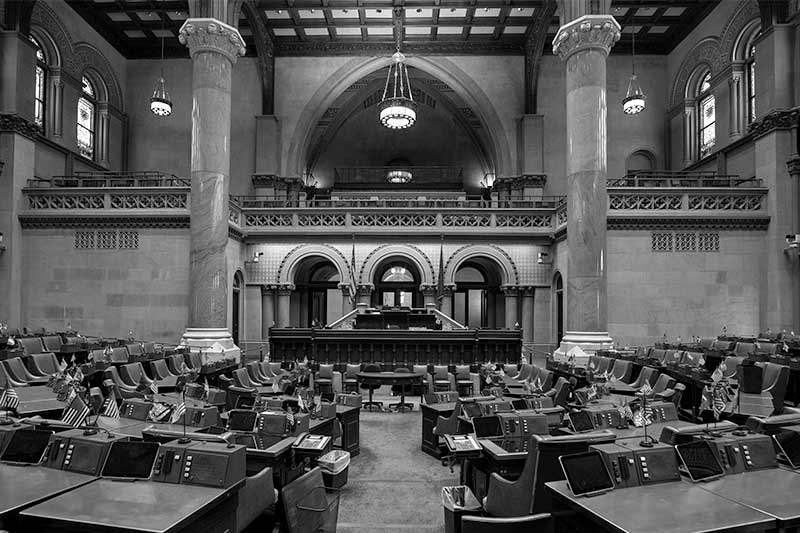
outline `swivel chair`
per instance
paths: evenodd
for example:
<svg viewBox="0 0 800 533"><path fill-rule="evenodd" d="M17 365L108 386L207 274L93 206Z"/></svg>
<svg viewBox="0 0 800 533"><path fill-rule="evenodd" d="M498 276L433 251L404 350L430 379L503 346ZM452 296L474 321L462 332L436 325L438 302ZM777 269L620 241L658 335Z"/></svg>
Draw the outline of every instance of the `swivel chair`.
<svg viewBox="0 0 800 533"><path fill-rule="evenodd" d="M238 504L236 510L236 519L237 531L240 532L263 514L268 512L274 514L274 508L278 498L278 492L274 487L272 468L267 466L260 471L247 476L244 485L238 490Z"/></svg>
<svg viewBox="0 0 800 533"><path fill-rule="evenodd" d="M319 369L314 376L314 389L321 394L325 393L332 395L334 392L334 377L335 373L333 364L320 364Z"/></svg>
<svg viewBox="0 0 800 533"><path fill-rule="evenodd" d="M423 375L421 383L415 383L412 387L412 394L417 394L420 396L433 393L433 386L428 369L428 365L412 365L412 372L417 373L422 373Z"/></svg>
<svg viewBox="0 0 800 533"><path fill-rule="evenodd" d="M639 389L643 386L645 382L652 388L659 376L659 372L655 368L649 367L642 367L642 368L636 380L630 385L634 389Z"/></svg>
<svg viewBox="0 0 800 533"><path fill-rule="evenodd" d="M372 412L372 407L376 406L383 410L383 401L373 401L373 392L381 386L379 385L366 383L362 383L360 387L365 390L369 390L369 400L362 403L362 407L365 407ZM380 366L376 364L367 364L364 368L363 372L381 372Z"/></svg>
<svg viewBox="0 0 800 533"><path fill-rule="evenodd" d="M439 391L443 391L456 390L455 381L453 377L448 371L447 365L433 365L433 372L430 378L433 384L434 392Z"/></svg>
<svg viewBox="0 0 800 533"><path fill-rule="evenodd" d="M289 533L306 533L314 531L335 531L338 513L338 493L326 488L320 467L316 467L310 471L284 486L281 490L286 527ZM318 523L314 524L308 524L308 514L301 512L306 509L313 510Z"/></svg>
<svg viewBox="0 0 800 533"><path fill-rule="evenodd" d="M260 396L261 394L268 395L273 394L273 390L272 386L262 386L254 384L250 379L246 368L238 368L232 372L232 377L234 385L246 389L254 389Z"/></svg>
<svg viewBox="0 0 800 533"><path fill-rule="evenodd" d="M47 377L59 371L59 364L56 356L52 353L33 354L29 359L29 369L32 374L37 377Z"/></svg>
<svg viewBox="0 0 800 533"><path fill-rule="evenodd" d="M782 365L768 362L756 364L763 369L761 392L758 394L739 391L739 413L754 416L767 416L780 414L784 407L784 399L789 377L789 367Z"/></svg>
<svg viewBox="0 0 800 533"><path fill-rule="evenodd" d="M632 375L633 367L631 362L626 360L618 359L614 361L614 362L611 374L613 378L623 382L624 383L628 383Z"/></svg>
<svg viewBox="0 0 800 533"><path fill-rule="evenodd" d="M345 374L343 377L343 393L358 392L358 384L357 375L361 368L361 364L347 364Z"/></svg>
<svg viewBox="0 0 800 533"><path fill-rule="evenodd" d="M460 395L471 396L474 392L473 372L471 374L469 365L455 365L455 372L452 374L456 384L456 389ZM476 380L477 382L477 374L475 374Z"/></svg>
<svg viewBox="0 0 800 533"><path fill-rule="evenodd" d="M653 394L658 395L673 387L675 385L675 381L672 377L667 374L660 374L655 382L653 386Z"/></svg>
<svg viewBox="0 0 800 533"><path fill-rule="evenodd" d="M412 386L409 384L397 384L392 386L393 393L400 394L401 398L400 402L388 404L390 408L393 407L400 411L406 408L413 411L413 404L405 401L405 396L413 393ZM410 374L411 372L407 367L398 367L393 372Z"/></svg>
<svg viewBox="0 0 800 533"><path fill-rule="evenodd" d="M535 531L539 533L550 533L554 531L554 521L552 516L548 512L520 517L500 518L466 515L462 516L461 521L461 533L529 533Z"/></svg>

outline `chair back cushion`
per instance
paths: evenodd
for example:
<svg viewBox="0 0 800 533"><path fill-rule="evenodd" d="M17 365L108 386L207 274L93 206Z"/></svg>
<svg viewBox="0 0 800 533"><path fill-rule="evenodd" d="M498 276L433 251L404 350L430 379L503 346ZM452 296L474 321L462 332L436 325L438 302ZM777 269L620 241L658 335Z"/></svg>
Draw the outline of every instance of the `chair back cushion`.
<svg viewBox="0 0 800 533"><path fill-rule="evenodd" d="M60 336L56 335L48 335L50 336L45 336L41 339L44 346L45 352L60 352L61 350L62 340Z"/></svg>
<svg viewBox="0 0 800 533"><path fill-rule="evenodd" d="M319 370L317 376L318 378L329 379L333 379L333 373L334 365L330 364L319 364Z"/></svg>
<svg viewBox="0 0 800 533"><path fill-rule="evenodd" d="M456 365L455 370L456 378L460 380L464 379L469 380L470 378L470 369L469 365Z"/></svg>
<svg viewBox="0 0 800 533"><path fill-rule="evenodd" d="M17 338L16 340L23 348L24 354L29 355L40 353L44 352L42 341L40 337L25 337L21 338Z"/></svg>
<svg viewBox="0 0 800 533"><path fill-rule="evenodd" d="M448 369L447 365L433 365L433 371L434 379L439 380L448 380Z"/></svg>
<svg viewBox="0 0 800 533"><path fill-rule="evenodd" d="M54 354L50 353L42 354L35 354L32 356L35 362L36 366L46 374L55 374L58 370L58 362Z"/></svg>
<svg viewBox="0 0 800 533"><path fill-rule="evenodd" d="M233 371L232 375L235 384L241 387L252 388L254 387L245 368L239 368Z"/></svg>
<svg viewBox="0 0 800 533"><path fill-rule="evenodd" d="M350 378L355 379L358 372L360 372L360 364L347 364L346 371L346 377Z"/></svg>

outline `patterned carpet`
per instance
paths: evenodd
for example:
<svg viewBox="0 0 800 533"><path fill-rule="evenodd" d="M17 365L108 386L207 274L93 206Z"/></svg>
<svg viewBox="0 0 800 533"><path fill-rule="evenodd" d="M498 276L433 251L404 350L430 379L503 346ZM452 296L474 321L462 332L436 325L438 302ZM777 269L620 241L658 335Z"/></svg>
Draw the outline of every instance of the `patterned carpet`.
<svg viewBox="0 0 800 533"><path fill-rule="evenodd" d="M340 495L339 519L337 531L344 533L365 533L369 532L406 533L413 531L436 533L444 532L444 513L441 503L441 486L458 485L458 470L452 473L438 461L421 451L421 414L419 410L419 397L409 397L407 401L415 404L414 410L400 413L362 410L360 420L360 454L351 460L347 482ZM383 387L375 393L375 399L384 401L384 407L399 399L391 396L389 387Z"/></svg>

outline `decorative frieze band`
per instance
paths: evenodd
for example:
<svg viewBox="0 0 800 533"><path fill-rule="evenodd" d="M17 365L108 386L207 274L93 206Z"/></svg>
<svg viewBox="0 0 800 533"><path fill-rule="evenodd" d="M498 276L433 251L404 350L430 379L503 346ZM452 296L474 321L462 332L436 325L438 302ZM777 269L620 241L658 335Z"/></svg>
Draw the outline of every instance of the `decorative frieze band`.
<svg viewBox="0 0 800 533"><path fill-rule="evenodd" d="M770 112L766 115L748 126L748 134L752 134L756 138L760 137L775 130L784 129L797 128L800 121L800 107L796 107L789 109L777 109Z"/></svg>
<svg viewBox="0 0 800 533"><path fill-rule="evenodd" d="M11 132L20 134L31 139L35 140L41 135L41 128L32 122L30 122L18 114L0 113L0 132Z"/></svg>
<svg viewBox="0 0 800 533"><path fill-rule="evenodd" d="M193 18L185 21L179 32L179 41L188 47L192 58L198 53L210 51L219 53L227 57L234 64L239 56L244 56L246 49L243 38L237 29L218 20L209 18Z"/></svg>
<svg viewBox="0 0 800 533"><path fill-rule="evenodd" d="M189 215L139 217L123 215L119 216L77 216L73 215L63 216L44 216L19 214L19 220L22 228L163 228L189 228Z"/></svg>
<svg viewBox="0 0 800 533"><path fill-rule="evenodd" d="M770 220L768 216L758 217L728 218L694 218L680 217L675 219L646 217L609 217L607 219L607 230L614 230L725 230L765 231L768 227Z"/></svg>
<svg viewBox="0 0 800 533"><path fill-rule="evenodd" d="M585 15L561 27L553 41L553 51L564 61L573 54L578 51L586 49L603 49L607 55L613 45L619 40L621 27L614 17L610 15Z"/></svg>

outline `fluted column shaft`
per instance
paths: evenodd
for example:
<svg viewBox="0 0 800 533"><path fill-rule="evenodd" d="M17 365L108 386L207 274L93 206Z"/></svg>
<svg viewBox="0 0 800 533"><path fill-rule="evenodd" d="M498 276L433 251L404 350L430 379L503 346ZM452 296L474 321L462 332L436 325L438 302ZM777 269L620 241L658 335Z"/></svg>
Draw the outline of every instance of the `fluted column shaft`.
<svg viewBox="0 0 800 533"><path fill-rule="evenodd" d="M231 80L232 68L238 56L244 55L244 42L236 29L215 19L193 18L187 20L180 29L179 41L188 46L193 63L192 96L190 247L190 285L189 326L195 328L225 328L227 324L228 274L225 252L228 239L228 213L231 113Z"/></svg>
<svg viewBox="0 0 800 533"><path fill-rule="evenodd" d="M507 286L502 288L504 294L505 316L505 328L509 329L513 329L518 323L518 287L514 286Z"/></svg>
<svg viewBox="0 0 800 533"><path fill-rule="evenodd" d="M277 287L273 285L263 285L261 302L262 306L262 330L261 339L268 339L269 335L269 328L273 326L275 322L275 315L274 311L275 307L275 291Z"/></svg>
<svg viewBox="0 0 800 533"><path fill-rule="evenodd" d="M534 287L523 287L522 292L521 319L521 325L523 333L523 343L529 343L533 342L534 318Z"/></svg>
<svg viewBox="0 0 800 533"><path fill-rule="evenodd" d="M620 26L611 15L585 15L561 27L554 41L554 50L566 63L567 170L568 210L567 246L569 255L568 296L568 329L574 331L606 331L606 295L605 262L607 201L606 181L607 177L607 140L606 61L611 46L619 39Z"/></svg>
<svg viewBox="0 0 800 533"><path fill-rule="evenodd" d="M276 322L278 327L282 328L289 327L291 316L291 295L294 289L294 285L283 285L277 288L278 314Z"/></svg>

